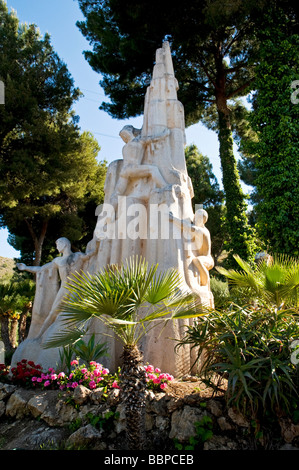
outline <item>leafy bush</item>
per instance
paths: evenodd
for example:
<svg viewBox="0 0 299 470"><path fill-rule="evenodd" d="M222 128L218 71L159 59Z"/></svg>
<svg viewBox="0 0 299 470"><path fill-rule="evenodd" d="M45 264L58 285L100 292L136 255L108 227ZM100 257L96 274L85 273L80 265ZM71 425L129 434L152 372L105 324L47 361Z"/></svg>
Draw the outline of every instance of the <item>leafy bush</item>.
<svg viewBox="0 0 299 470"><path fill-rule="evenodd" d="M213 310L205 317L200 318L193 327L189 327L185 336L178 346L189 344L196 349L203 362L202 376L210 385L215 386L215 376L227 381L226 397L228 405L234 405L250 417L257 418L263 416L266 411L285 412L292 415L298 406L299 390L299 375L298 366L291 361L291 345L294 339L299 338L299 324L296 310L259 307L242 307L233 304L228 311L224 312Z"/></svg>
<svg viewBox="0 0 299 470"><path fill-rule="evenodd" d="M230 299L230 294L228 285L227 281L223 281L214 277L211 277L210 282L210 287L214 297L214 301L215 307L219 309L220 308L224 307Z"/></svg>

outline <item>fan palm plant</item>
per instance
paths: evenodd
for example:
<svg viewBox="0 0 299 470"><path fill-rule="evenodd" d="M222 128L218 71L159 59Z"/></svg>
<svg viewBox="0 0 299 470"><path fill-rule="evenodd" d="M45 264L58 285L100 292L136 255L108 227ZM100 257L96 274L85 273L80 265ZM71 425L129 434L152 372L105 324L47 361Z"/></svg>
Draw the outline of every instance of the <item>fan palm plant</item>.
<svg viewBox="0 0 299 470"><path fill-rule="evenodd" d="M78 341L87 332L86 326L91 317L98 318L111 328L123 344L123 349L121 375L122 379L121 386L126 418L128 446L130 450L140 450L145 447L144 428L144 414L146 381L142 354L139 348L139 343L142 337L156 324L166 319L171 320L189 318L203 314L203 310L199 306L198 300L184 289L178 272L174 268L162 273L157 273L158 265L149 266L142 258L132 257L122 266L111 265L95 275L85 274L76 274L68 285L69 294L62 302L62 320L68 327L65 333L60 333L52 337L44 346L46 348L64 345Z"/></svg>
<svg viewBox="0 0 299 470"><path fill-rule="evenodd" d="M246 262L236 255L234 257L243 271L233 270L227 270L221 267L216 268L221 274L227 277L230 285L237 288L250 297L279 307L283 305L297 307L299 306L299 263L297 259L283 255L275 255L268 261L262 260L253 268Z"/></svg>

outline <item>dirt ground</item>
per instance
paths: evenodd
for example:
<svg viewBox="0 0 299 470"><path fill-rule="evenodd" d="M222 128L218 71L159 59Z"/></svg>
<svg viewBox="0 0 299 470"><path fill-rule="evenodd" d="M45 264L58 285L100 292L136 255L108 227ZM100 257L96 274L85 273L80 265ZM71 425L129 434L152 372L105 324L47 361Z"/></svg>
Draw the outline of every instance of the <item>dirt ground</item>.
<svg viewBox="0 0 299 470"><path fill-rule="evenodd" d="M197 377L193 377L188 380L174 380L168 383L166 390L165 388L165 393L177 398L182 398L192 394L197 393L203 398L208 399L217 396L222 396L224 392L216 392L201 381Z"/></svg>

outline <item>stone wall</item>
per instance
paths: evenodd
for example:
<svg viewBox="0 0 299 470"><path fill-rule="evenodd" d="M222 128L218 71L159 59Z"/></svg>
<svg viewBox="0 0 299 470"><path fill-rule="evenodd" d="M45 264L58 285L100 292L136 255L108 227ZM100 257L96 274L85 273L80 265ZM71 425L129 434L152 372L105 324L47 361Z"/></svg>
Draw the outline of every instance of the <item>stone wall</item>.
<svg viewBox="0 0 299 470"><path fill-rule="evenodd" d="M0 450L17 449L33 450L46 449L54 450L61 449L125 450L125 423L124 410L119 398L119 390L114 389L103 402L103 392L99 390L91 391L82 386L78 386L71 395L54 390L43 391L23 389L15 386L0 383ZM273 431L272 442L263 437L258 440L254 439L250 424L242 415L232 408L227 409L222 398L210 398L206 400L197 393L188 394L182 399L166 393L154 393L148 390L146 408L146 429L148 440L148 450L159 452L177 450L179 445L182 451L196 438L196 450L242 450L262 448L291 449L299 450L299 425L295 425L288 420L280 420L278 434ZM204 423L205 416L211 419L211 435L207 441L201 443L196 430L196 423Z"/></svg>

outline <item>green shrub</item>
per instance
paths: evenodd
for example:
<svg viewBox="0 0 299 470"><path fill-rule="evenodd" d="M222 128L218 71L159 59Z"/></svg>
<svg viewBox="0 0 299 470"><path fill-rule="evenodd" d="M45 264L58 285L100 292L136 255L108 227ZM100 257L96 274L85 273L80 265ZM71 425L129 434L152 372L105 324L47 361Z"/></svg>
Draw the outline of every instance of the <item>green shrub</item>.
<svg viewBox="0 0 299 470"><path fill-rule="evenodd" d="M215 308L219 309L225 306L230 299L230 294L229 290L228 283L227 281L221 281L221 280L214 277L211 277L210 282L210 287L214 297L214 300Z"/></svg>
<svg viewBox="0 0 299 470"><path fill-rule="evenodd" d="M204 351L202 378L211 385L215 383L215 375L227 381L227 389L226 394L227 404L235 406L246 415L256 419L261 418L266 412L285 413L292 417L298 407L299 383L298 365L291 361L291 345L293 341L299 338L299 324L297 310L260 307L241 307L233 304L226 312L212 311L206 316L198 319L194 326L189 327L185 336L178 346L189 344L198 351L198 358Z"/></svg>

